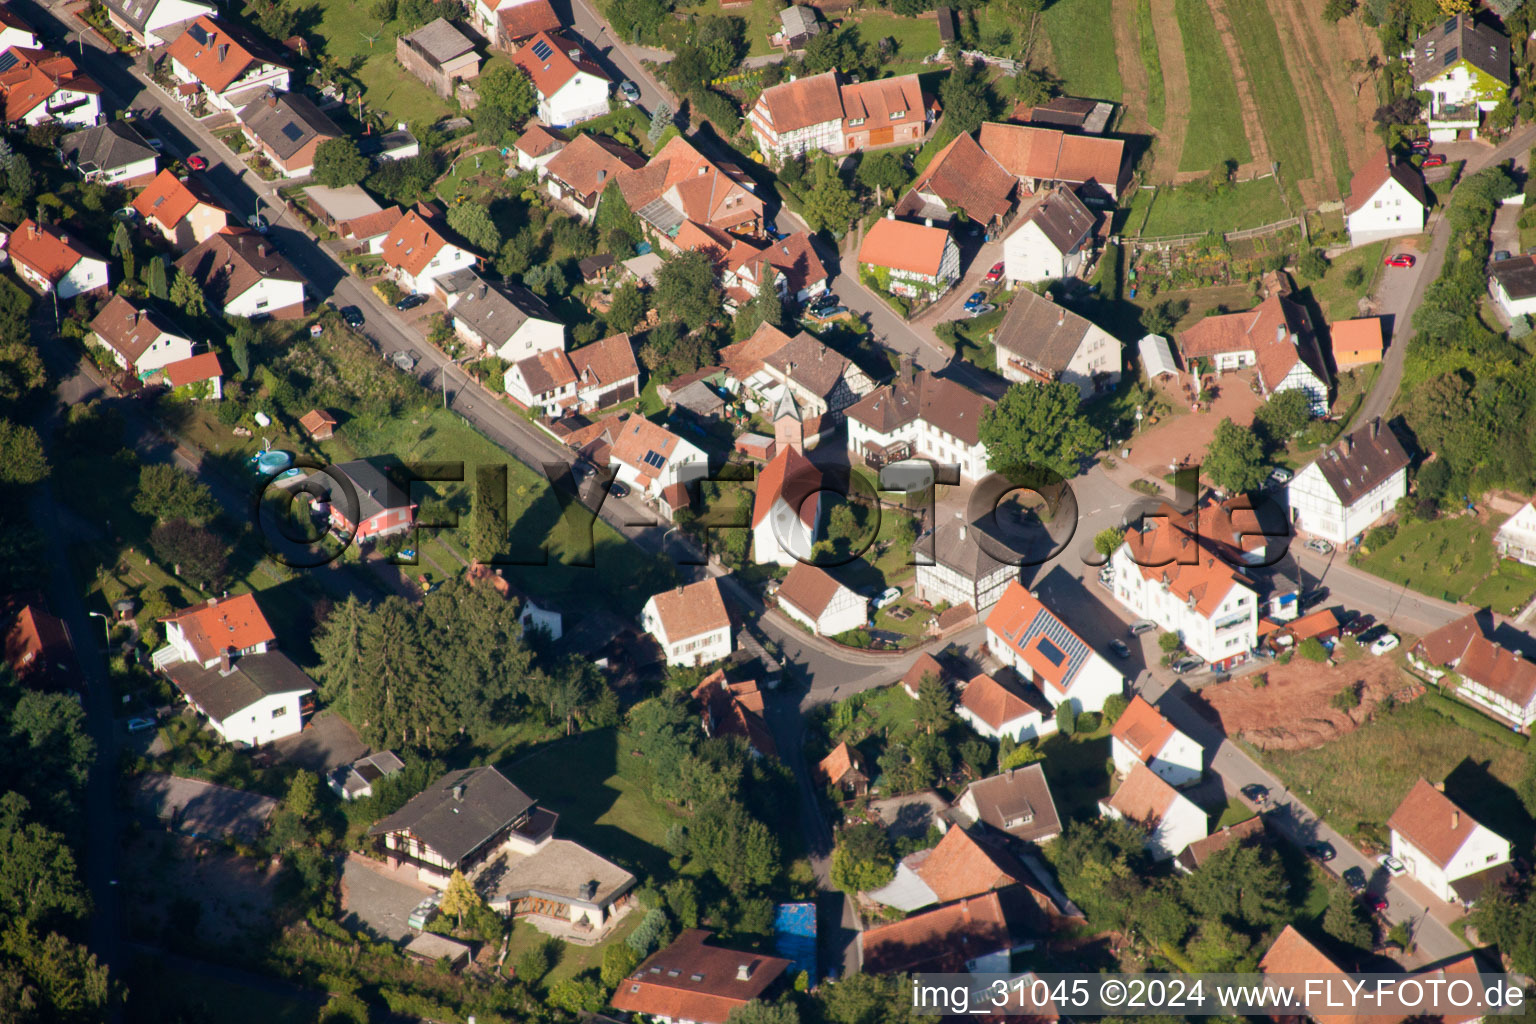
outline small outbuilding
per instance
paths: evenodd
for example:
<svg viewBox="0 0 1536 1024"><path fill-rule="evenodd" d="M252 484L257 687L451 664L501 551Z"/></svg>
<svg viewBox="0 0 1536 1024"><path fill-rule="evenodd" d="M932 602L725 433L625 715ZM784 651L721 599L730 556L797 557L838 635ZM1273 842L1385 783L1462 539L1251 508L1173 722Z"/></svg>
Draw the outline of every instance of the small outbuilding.
<svg viewBox="0 0 1536 1024"><path fill-rule="evenodd" d="M333 415L323 409L313 409L301 418L300 423L312 439L318 441L323 441L332 439L337 420Z"/></svg>
<svg viewBox="0 0 1536 1024"><path fill-rule="evenodd" d="M434 933L424 931L416 936L403 950L408 957L430 964L440 963L446 960L451 970L458 971L469 962L471 951L470 947L464 944Z"/></svg>

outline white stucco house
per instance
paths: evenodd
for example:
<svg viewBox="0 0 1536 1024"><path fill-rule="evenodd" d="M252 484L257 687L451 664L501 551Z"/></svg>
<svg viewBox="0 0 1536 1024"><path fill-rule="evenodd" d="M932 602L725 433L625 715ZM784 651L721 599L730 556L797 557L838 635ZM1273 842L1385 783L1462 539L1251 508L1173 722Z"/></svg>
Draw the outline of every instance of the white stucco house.
<svg viewBox="0 0 1536 1024"><path fill-rule="evenodd" d="M796 445L782 445L758 475L752 514L752 558L756 563L794 566L811 558L821 511L821 474Z"/></svg>
<svg viewBox="0 0 1536 1024"><path fill-rule="evenodd" d="M3 101L5 118L8 123L30 125L54 124L83 128L97 125L102 113L101 86L81 71L71 57L47 50L13 48L3 51L4 70L0 72L0 101Z"/></svg>
<svg viewBox="0 0 1536 1024"><path fill-rule="evenodd" d="M1419 171L1409 164L1394 161L1383 146L1374 151L1366 163L1355 171L1344 207L1346 223L1352 245L1359 245L1386 238L1420 233L1423 229L1428 207L1428 198L1423 178Z"/></svg>
<svg viewBox="0 0 1536 1024"><path fill-rule="evenodd" d="M1181 515L1166 507L1163 514L1143 517L1141 528L1129 528L1124 542L1111 558L1114 596L1137 617L1155 621L1162 630L1178 634L1187 649L1220 671L1248 659L1257 642L1259 596L1255 585L1240 569L1245 557L1263 552L1264 536L1252 511L1217 504ZM1238 538L1237 545L1226 543L1223 538Z"/></svg>
<svg viewBox="0 0 1536 1024"><path fill-rule="evenodd" d="M1409 59L1415 91L1427 92L1432 96L1425 115L1433 142L1453 142L1463 130L1477 138L1481 113L1490 112L1506 96L1512 83L1510 38L1468 13L1451 15L1444 20L1432 19L1426 31L1415 40Z"/></svg>
<svg viewBox="0 0 1536 1024"><path fill-rule="evenodd" d="M96 341L110 352L119 366L134 373L143 379L172 364L192 357L194 345L168 318L153 309L141 308L121 296L113 296L91 322L91 330Z"/></svg>
<svg viewBox="0 0 1536 1024"><path fill-rule="evenodd" d="M1042 383L1059 380L1076 386L1083 401L1116 388L1121 377L1124 362L1122 342L1082 316L1027 288L1018 291L993 336L998 374L1008 381Z"/></svg>
<svg viewBox="0 0 1536 1024"><path fill-rule="evenodd" d="M1501 557L1515 559L1529 565L1536 565L1536 503L1527 502L1498 529L1494 539L1496 549Z"/></svg>
<svg viewBox="0 0 1536 1024"><path fill-rule="evenodd" d="M504 361L513 362L547 351L559 351L565 348L565 325L555 317L540 298L518 284L492 284L475 269L466 267L433 278L433 293L443 302L452 318L456 335L471 347L492 353Z"/></svg>
<svg viewBox="0 0 1536 1024"><path fill-rule="evenodd" d="M165 47L172 74L181 84L175 95L190 107L200 98L215 111L239 112L252 101L270 91L282 93L290 89L291 70L269 51L265 42L232 24L203 14L196 18Z"/></svg>
<svg viewBox="0 0 1536 1024"><path fill-rule="evenodd" d="M383 243L382 254L385 266L400 286L414 293L430 293L433 283L439 278L457 271L472 268L477 260L474 253L449 241L440 230L435 213L425 206L408 211L390 230Z"/></svg>
<svg viewBox="0 0 1536 1024"><path fill-rule="evenodd" d="M1014 288L1023 283L1054 280L1076 276L1091 249L1096 218L1071 189L1065 188L1048 193L1023 216L1017 220L1003 240L1003 257L1006 278Z"/></svg>
<svg viewBox="0 0 1536 1024"><path fill-rule="evenodd" d="M215 15L216 5L194 2L190 0L103 0L111 23L141 46L150 47L161 46L186 24L204 15Z"/></svg>
<svg viewBox="0 0 1536 1024"><path fill-rule="evenodd" d="M641 615L642 627L658 642L669 665L702 666L729 656L733 648L731 623L717 579L710 577L688 585L665 591L648 598Z"/></svg>
<svg viewBox="0 0 1536 1024"><path fill-rule="evenodd" d="M1196 741L1180 731L1141 696L1136 695L1111 730L1111 755L1117 773L1128 776L1136 765L1144 764L1164 781L1176 787L1183 787L1199 781L1203 775L1204 750Z"/></svg>
<svg viewBox="0 0 1536 1024"><path fill-rule="evenodd" d="M1536 314L1536 258L1526 253L1492 263L1489 270L1489 292L1502 310L1511 320L1518 316Z"/></svg>
<svg viewBox="0 0 1536 1024"><path fill-rule="evenodd" d="M1409 456L1392 430L1377 419L1352 431L1293 477L1287 488L1292 521L1297 529L1337 544L1346 544L1393 510L1399 500L1407 495Z"/></svg>
<svg viewBox="0 0 1536 1024"><path fill-rule="evenodd" d="M1456 697L1516 730L1528 733L1536 720L1536 663L1494 641L1495 627L1487 611L1470 613L1423 636L1409 652L1408 659L1422 674L1454 691Z"/></svg>
<svg viewBox="0 0 1536 1024"><path fill-rule="evenodd" d="M905 363L892 384L879 386L846 410L849 453L861 456L871 468L914 458L959 465L962 478L975 481L989 473L986 449L979 436L979 423L994 402L957 382L938 377L926 370L914 374L909 363Z"/></svg>
<svg viewBox="0 0 1536 1024"><path fill-rule="evenodd" d="M541 31L513 54L513 61L526 72L534 85L538 98L537 117L548 126L562 127L607 114L611 81L598 66L587 57L578 41Z"/></svg>
<svg viewBox="0 0 1536 1024"><path fill-rule="evenodd" d="M1054 734L1057 730L1053 708L1037 693L1031 694L984 673L972 678L966 685L955 710L957 715L979 734L992 740L1007 736L1017 742L1035 741Z"/></svg>
<svg viewBox="0 0 1536 1024"><path fill-rule="evenodd" d="M819 636L833 637L864 626L868 619L868 600L839 582L826 570L805 562L797 562L780 585L776 595L779 608L788 616L808 627Z"/></svg>
<svg viewBox="0 0 1536 1024"><path fill-rule="evenodd" d="M1099 801L1100 813L1138 824L1147 830L1146 848L1155 861L1175 857L1191 843L1206 837L1208 830L1207 814L1138 760L1110 798Z"/></svg>
<svg viewBox="0 0 1536 1024"><path fill-rule="evenodd" d="M1420 778L1388 820L1392 853L1413 877L1443 901L1470 906L1490 884L1502 879L1511 869L1511 843L1475 820L1444 794L1443 789Z"/></svg>
<svg viewBox="0 0 1536 1024"><path fill-rule="evenodd" d="M986 641L989 652L1035 686L1050 709L1069 701L1076 713L1101 711L1109 696L1124 694L1125 677L1025 588L1016 578L1010 582L986 619Z"/></svg>
<svg viewBox="0 0 1536 1024"><path fill-rule="evenodd" d="M631 487L647 500L657 499L674 487L683 487L708 475L709 469L707 455L697 446L636 413L623 412L607 416L568 435L564 441L583 458L600 467L612 466L617 480Z"/></svg>
<svg viewBox="0 0 1536 1024"><path fill-rule="evenodd" d="M59 298L68 299L107 288L109 283L107 262L65 231L54 226L40 226L29 217L7 235L0 233L0 245L18 276L41 295L56 292Z"/></svg>
<svg viewBox="0 0 1536 1024"><path fill-rule="evenodd" d="M220 309L224 314L252 318L268 316L278 320L298 318L305 313L305 278L262 235L242 229L226 229L208 237L176 262L177 269L185 271L202 285L209 305Z"/></svg>

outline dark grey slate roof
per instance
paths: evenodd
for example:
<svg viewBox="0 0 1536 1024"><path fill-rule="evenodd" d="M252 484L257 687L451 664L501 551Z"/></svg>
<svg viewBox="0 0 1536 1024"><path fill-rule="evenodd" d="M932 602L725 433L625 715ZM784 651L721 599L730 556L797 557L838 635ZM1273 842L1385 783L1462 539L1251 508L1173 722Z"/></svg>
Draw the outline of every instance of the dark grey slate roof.
<svg viewBox="0 0 1536 1024"><path fill-rule="evenodd" d="M1536 296L1536 257L1528 255L1521 255L1493 263L1490 269L1490 275L1501 285L1512 301Z"/></svg>
<svg viewBox="0 0 1536 1024"><path fill-rule="evenodd" d="M1351 505L1377 487L1392 474L1407 467L1410 461L1407 452L1390 427L1377 419L1354 430L1325 452L1317 461L1317 465L1331 489L1346 507Z"/></svg>
<svg viewBox="0 0 1536 1024"><path fill-rule="evenodd" d="M83 171L107 171L156 156L156 152L127 121L111 121L104 124L66 135L60 141L60 152L66 161L73 163Z"/></svg>
<svg viewBox="0 0 1536 1024"><path fill-rule="evenodd" d="M1469 15L1458 14L1437 22L1415 40L1411 64L1415 85L1420 86L1436 77L1462 59L1507 86L1512 82L1509 38L1491 27L1477 22Z"/></svg>
<svg viewBox="0 0 1536 1024"><path fill-rule="evenodd" d="M437 18L404 37L404 42L419 52L435 65L439 66L474 49L474 43L445 18Z"/></svg>
<svg viewBox="0 0 1536 1024"><path fill-rule="evenodd" d="M1044 369L1057 373L1064 371L1093 324L1083 317L1026 288L1021 290L1012 301L1002 322L995 332L994 343L996 347L1021 356Z"/></svg>
<svg viewBox="0 0 1536 1024"><path fill-rule="evenodd" d="M456 865L497 834L534 809L535 801L510 782L493 765L447 773L398 811L374 825L368 834L377 835L408 830L451 865Z"/></svg>
<svg viewBox="0 0 1536 1024"><path fill-rule="evenodd" d="M521 285L495 286L471 269L463 269L444 276L438 281L444 291L458 294L450 312L454 319L463 323L491 344L500 345L512 337L529 318L560 323L540 298Z"/></svg>
<svg viewBox="0 0 1536 1024"><path fill-rule="evenodd" d="M230 673L225 675L219 666L207 668L191 663L179 663L169 666L166 672L186 696L212 718L222 721L268 696L286 693L304 693L314 689L314 680L279 650L240 656L232 664Z"/></svg>
<svg viewBox="0 0 1536 1024"><path fill-rule="evenodd" d="M385 510L409 507L410 501L408 490L390 471L393 467L373 460L360 459L333 467L352 482L357 492L358 510L360 514L359 523ZM332 493L333 502L344 500L342 494Z"/></svg>
<svg viewBox="0 0 1536 1024"><path fill-rule="evenodd" d="M342 135L341 129L309 99L302 94L290 92L279 93L269 92L241 110L239 119L259 139L284 159L291 157L317 137L336 138Z"/></svg>

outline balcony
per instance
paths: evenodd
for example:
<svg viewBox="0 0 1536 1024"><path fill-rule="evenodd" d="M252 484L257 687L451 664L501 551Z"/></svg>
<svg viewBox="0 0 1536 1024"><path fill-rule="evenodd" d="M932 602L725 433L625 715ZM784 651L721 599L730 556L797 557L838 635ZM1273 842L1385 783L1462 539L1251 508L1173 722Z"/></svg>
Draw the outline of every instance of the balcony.
<svg viewBox="0 0 1536 1024"><path fill-rule="evenodd" d="M1432 108L1428 116L1428 123L1432 126L1476 127L1480 119L1480 112L1475 101L1461 104L1443 104Z"/></svg>

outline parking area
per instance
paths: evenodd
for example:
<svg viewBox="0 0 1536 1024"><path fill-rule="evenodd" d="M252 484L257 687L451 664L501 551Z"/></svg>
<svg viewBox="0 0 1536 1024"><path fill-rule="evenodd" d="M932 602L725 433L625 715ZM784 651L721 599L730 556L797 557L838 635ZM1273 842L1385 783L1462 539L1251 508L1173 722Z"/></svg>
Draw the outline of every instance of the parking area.
<svg viewBox="0 0 1536 1024"><path fill-rule="evenodd" d="M407 922L411 913L424 896L433 891L430 887L414 879L414 870L406 868L392 870L384 865L354 853L349 855L344 866L341 885L343 924L349 928L366 930L379 938L396 941L412 934Z"/></svg>

